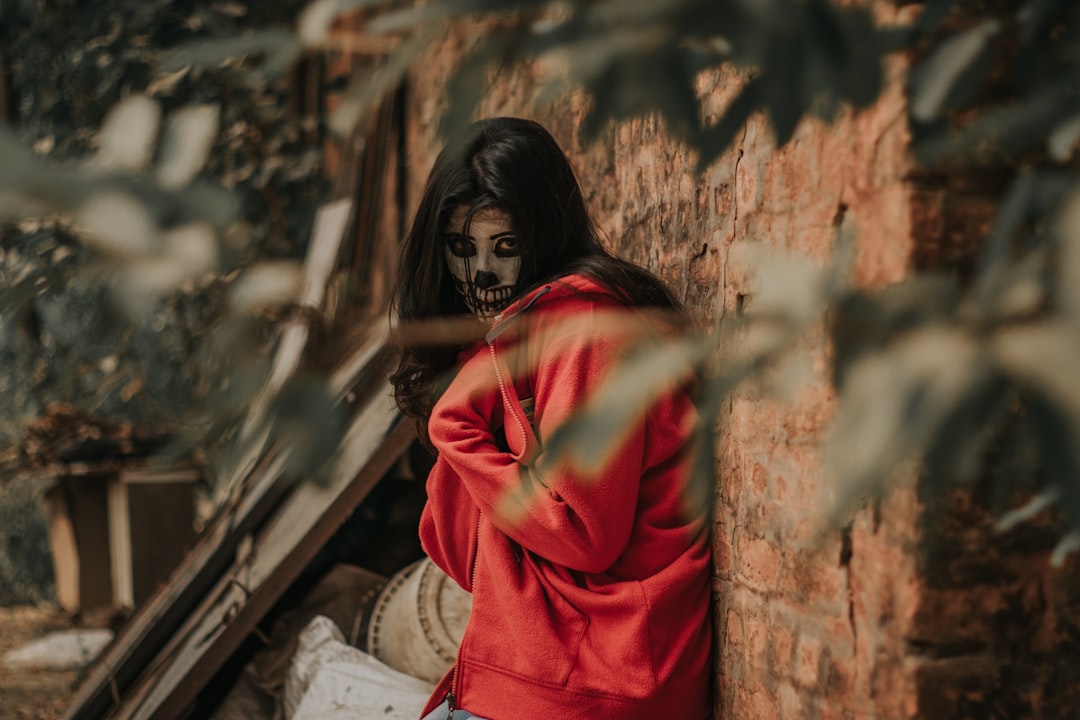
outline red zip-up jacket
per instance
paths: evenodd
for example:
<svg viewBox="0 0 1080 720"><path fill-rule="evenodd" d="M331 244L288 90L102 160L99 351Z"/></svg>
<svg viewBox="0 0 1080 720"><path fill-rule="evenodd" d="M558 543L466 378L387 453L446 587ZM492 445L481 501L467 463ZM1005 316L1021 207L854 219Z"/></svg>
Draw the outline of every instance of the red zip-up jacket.
<svg viewBox="0 0 1080 720"><path fill-rule="evenodd" d="M428 499L419 524L423 547L432 560L473 596L472 611L454 669L440 683L423 713L429 713L452 692L453 705L492 720L553 717L598 720L700 720L710 715L712 629L710 621L710 554L705 507L688 508L686 491L692 462L691 436L697 417L687 393L675 386L627 424L628 430L595 469L584 469L570 458L545 455L545 440L590 399L625 354L643 341L654 323L595 280L569 275L516 301L483 342L461 354L461 370L435 406L427 429L439 455L427 481ZM530 422L528 397L535 408Z"/></svg>

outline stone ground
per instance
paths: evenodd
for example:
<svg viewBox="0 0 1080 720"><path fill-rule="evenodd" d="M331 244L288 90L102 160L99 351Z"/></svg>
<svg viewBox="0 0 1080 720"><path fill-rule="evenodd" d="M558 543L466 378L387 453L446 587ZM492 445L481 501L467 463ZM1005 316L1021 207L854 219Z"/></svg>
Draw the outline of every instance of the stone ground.
<svg viewBox="0 0 1080 720"><path fill-rule="evenodd" d="M82 672L75 670L12 670L0 666L0 720L55 720L62 716ZM57 630L79 627L106 627L108 623L103 619L89 618L75 619L55 606L45 605L24 605L11 607L0 607L0 655L29 641Z"/></svg>

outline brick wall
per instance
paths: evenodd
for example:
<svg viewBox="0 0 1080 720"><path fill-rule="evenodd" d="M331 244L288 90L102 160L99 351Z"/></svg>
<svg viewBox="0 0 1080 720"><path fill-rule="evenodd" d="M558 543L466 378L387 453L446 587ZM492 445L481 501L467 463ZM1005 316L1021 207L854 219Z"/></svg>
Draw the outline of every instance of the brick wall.
<svg viewBox="0 0 1080 720"><path fill-rule="evenodd" d="M1023 569L997 576L1005 565L990 565L992 578L968 585L947 579L955 563L975 563L989 540L987 518L960 517L958 528L977 526L981 535L935 565L920 523L922 507L914 477L857 513L843 530L824 525L830 489L820 470L821 440L834 400L828 376L829 351L823 326L799 342L811 359L812 375L793 399L782 404L747 386L732 396L719 419L714 536L717 718L881 717L1002 717L1000 697L987 689L1008 683L1027 657L1038 667L1024 677L1028 685L1061 701L1073 676L1049 669L1048 652L1061 652L1080 615L1074 583L1053 582L1046 591L1030 589L1046 582L1046 542L1029 547ZM899 63L886 93L873 108L828 126L805 120L788 146L776 149L766 123L755 117L733 147L697 177L692 156L667 136L656 119L623 122L590 147L578 137L584 101L573 96L554 108L534 108L535 72L524 67L495 81L478 114L526 115L545 123L572 156L595 214L619 254L653 270L669 283L705 325L754 301L750 286L727 261L737 245L759 241L826 261L839 218L851 223L857 234L856 283L880 287L928 265L936 247L961 247L955 236L978 228L949 220L944 206L974 207L968 199L913 181ZM447 74L477 31L460 32L434 47L410 79L407 132L408 202L414 208L423 180L440 145L434 131L444 107ZM737 75L714 71L698 78L708 113L720 113L742 82ZM1019 648L1020 634L997 627L1005 609L1048 634L1039 651ZM985 643L935 643L939 639L981 632ZM906 10L881 2L880 18L887 23Z"/></svg>

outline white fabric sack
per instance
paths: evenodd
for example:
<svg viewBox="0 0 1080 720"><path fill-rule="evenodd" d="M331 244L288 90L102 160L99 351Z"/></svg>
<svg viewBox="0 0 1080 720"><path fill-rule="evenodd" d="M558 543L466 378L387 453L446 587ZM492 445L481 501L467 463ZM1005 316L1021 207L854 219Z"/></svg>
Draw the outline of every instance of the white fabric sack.
<svg viewBox="0 0 1080 720"><path fill-rule="evenodd" d="M323 616L315 616L300 634L297 649L285 679L284 706L286 720L416 720L434 688L432 684L397 671L370 655L345 643L343 634L334 622Z"/></svg>

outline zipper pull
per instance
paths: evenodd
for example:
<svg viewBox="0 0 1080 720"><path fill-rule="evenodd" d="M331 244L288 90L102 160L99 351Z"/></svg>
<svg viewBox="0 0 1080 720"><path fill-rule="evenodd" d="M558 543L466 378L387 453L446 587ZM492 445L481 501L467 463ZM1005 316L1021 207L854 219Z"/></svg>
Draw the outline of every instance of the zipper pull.
<svg viewBox="0 0 1080 720"><path fill-rule="evenodd" d="M448 711L447 720L453 720L453 716L455 708L455 700L454 695L452 689L447 696Z"/></svg>

